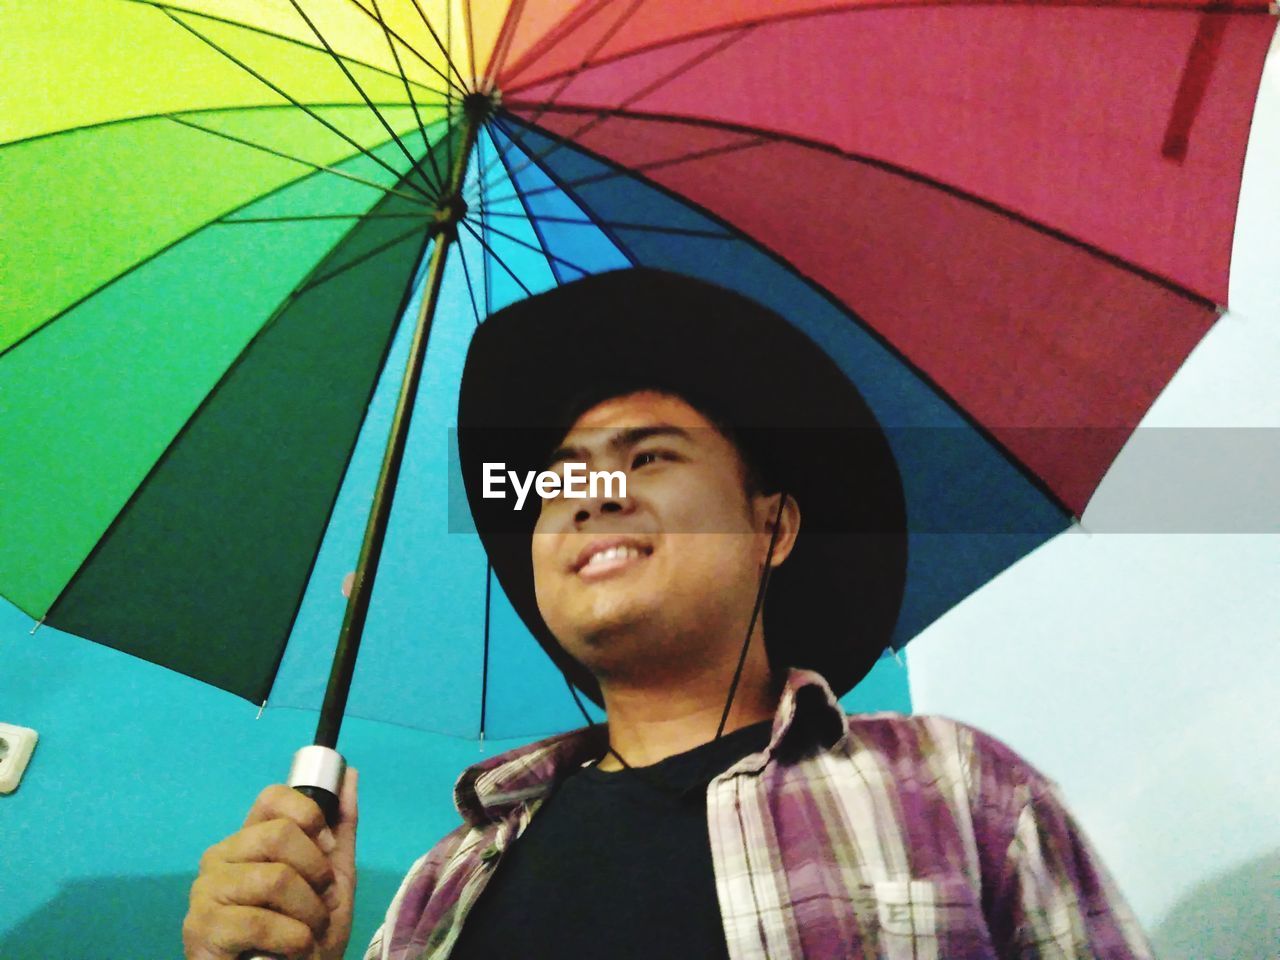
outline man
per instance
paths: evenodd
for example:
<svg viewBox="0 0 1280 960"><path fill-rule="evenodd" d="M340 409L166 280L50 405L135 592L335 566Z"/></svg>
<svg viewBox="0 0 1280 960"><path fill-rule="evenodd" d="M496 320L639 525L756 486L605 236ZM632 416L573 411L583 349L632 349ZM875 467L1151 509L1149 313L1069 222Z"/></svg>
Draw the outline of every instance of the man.
<svg viewBox="0 0 1280 960"><path fill-rule="evenodd" d="M770 311L727 291L666 273L634 269L586 279L512 306L485 321L470 348L459 405L459 447L470 506L491 562L511 602L571 683L606 709L607 726L591 725L481 762L461 774L454 797L465 821L412 867L365 957L392 960L493 957L829 958L1150 957L1149 949L1126 904L1047 779L994 738L942 717L843 714L836 699L868 672L889 639L904 590L907 540L901 484L889 445L854 388L815 345ZM208 851L194 889L184 937L191 960L232 957L250 946L310 957L339 957L349 933L355 810L353 789L344 796L344 820L329 834L311 801L272 787L255 804L245 829ZM483 494L483 464L500 462L519 473L574 463L626 477L627 489L580 498L548 492L535 512Z"/></svg>

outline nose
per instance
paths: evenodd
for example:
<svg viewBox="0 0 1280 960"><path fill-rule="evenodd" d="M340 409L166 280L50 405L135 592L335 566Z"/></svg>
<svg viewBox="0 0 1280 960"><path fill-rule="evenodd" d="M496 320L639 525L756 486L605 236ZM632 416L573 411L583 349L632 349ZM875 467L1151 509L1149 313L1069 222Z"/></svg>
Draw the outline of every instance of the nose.
<svg viewBox="0 0 1280 960"><path fill-rule="evenodd" d="M577 527L586 523L594 516L602 516L610 514L625 514L631 512L632 508L626 499L615 496L598 496L585 498L574 514L574 522Z"/></svg>

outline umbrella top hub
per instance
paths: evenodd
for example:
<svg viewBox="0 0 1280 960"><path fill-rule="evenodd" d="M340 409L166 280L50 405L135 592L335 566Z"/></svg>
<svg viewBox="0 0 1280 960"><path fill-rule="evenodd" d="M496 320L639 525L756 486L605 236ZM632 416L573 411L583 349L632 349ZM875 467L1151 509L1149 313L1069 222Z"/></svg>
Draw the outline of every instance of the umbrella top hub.
<svg viewBox="0 0 1280 960"><path fill-rule="evenodd" d="M501 93L495 89L486 92L474 91L467 93L462 99L462 106L467 116L475 123L481 123L487 120L495 114L501 102Z"/></svg>

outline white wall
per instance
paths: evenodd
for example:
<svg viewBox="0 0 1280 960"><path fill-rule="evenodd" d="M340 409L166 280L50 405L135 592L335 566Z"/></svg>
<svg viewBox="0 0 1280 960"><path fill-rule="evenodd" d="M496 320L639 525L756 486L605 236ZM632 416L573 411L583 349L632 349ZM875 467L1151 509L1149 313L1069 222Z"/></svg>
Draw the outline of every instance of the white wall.
<svg viewBox="0 0 1280 960"><path fill-rule="evenodd" d="M1229 310L1155 404L1139 431L1164 443L1175 437L1195 452L1178 463L1155 463L1143 437L1124 451L1075 529L1045 545L949 613L906 650L914 709L969 721L1002 738L1063 786L1070 804L1150 932L1161 960L1243 960L1280 954L1280 562L1280 42L1268 60L1250 146L1233 257ZM1250 534L1102 533L1138 509L1160 513L1156 529L1167 530L1178 515L1222 519L1228 530L1249 519ZM1220 430L1162 431L1169 428L1267 428L1230 434Z"/></svg>

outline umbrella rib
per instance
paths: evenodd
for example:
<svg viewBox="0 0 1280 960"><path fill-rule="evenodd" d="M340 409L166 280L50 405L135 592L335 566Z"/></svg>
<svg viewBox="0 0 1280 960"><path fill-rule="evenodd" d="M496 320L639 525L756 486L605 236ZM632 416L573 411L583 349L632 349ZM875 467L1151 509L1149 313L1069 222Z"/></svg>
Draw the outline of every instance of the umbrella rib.
<svg viewBox="0 0 1280 960"><path fill-rule="evenodd" d="M421 220L434 219L434 214L425 210L421 213L402 213L368 214L353 213L319 214L267 217L221 217L212 222L224 225L301 222L313 221L342 220L416 219Z"/></svg>
<svg viewBox="0 0 1280 960"><path fill-rule="evenodd" d="M383 352L371 381L359 427L355 432L340 476L345 478L350 470L359 439L367 424L372 410L375 394L384 374L401 325L405 322L405 316L417 286L415 280L433 237L430 231L425 237L416 257L394 316L400 318L393 325L384 345ZM323 541L323 533L313 549L310 567L303 581L304 587L295 604L289 626L285 633L286 638L291 636L297 623L305 593L305 585L310 583L315 571ZM323 528L326 532L331 524L344 484L340 483L335 486ZM272 678L272 685L278 675L279 661L276 672ZM281 660L284 652L282 647Z"/></svg>
<svg viewBox="0 0 1280 960"><path fill-rule="evenodd" d="M480 316L480 312L475 295L474 283L467 258L466 249L467 244L458 236L455 227L454 236L460 257L469 300L471 304L474 319L478 328L482 321ZM478 134L475 141L475 149L480 149L484 138ZM487 297L486 299L486 315L487 313ZM483 256L482 252L482 269L483 267Z"/></svg>
<svg viewBox="0 0 1280 960"><path fill-rule="evenodd" d="M59 602L94 559L134 502L139 498L149 482L215 395L239 367L254 345L271 329L294 299L288 296L278 304L266 321L253 335L241 351L234 357L188 418L176 432L125 501L76 569L49 604L47 614L51 615ZM389 338L373 384L375 388L387 361L393 337ZM298 595L289 629L284 634L286 639L292 632L302 602L302 594ZM321 544L317 543L311 569L303 582L303 593L313 571ZM328 515L331 519L341 488L340 483L335 491ZM403 313L412 289L407 289L398 313ZM345 476L356 446L353 442L346 466L341 475ZM358 223L345 233L338 243L344 242L358 226ZM261 697L266 700L268 692L262 691ZM369 403L365 415L367 419Z"/></svg>
<svg viewBox="0 0 1280 960"><path fill-rule="evenodd" d="M528 287L494 251L490 246L472 226L469 221L464 219L461 223L476 239L486 251L504 270L516 283L527 296L533 296L532 292Z"/></svg>
<svg viewBox="0 0 1280 960"><path fill-rule="evenodd" d="M292 303L310 291L337 277L355 267L422 233L424 229L419 225L394 237L387 241L374 247L330 272L309 280L289 294L285 302Z"/></svg>
<svg viewBox="0 0 1280 960"><path fill-rule="evenodd" d="M382 28L411 105L435 179L432 183L432 187L438 195L443 193L445 176L436 163L428 135L410 85L388 26L382 16L377 0L372 0L374 11Z"/></svg>
<svg viewBox="0 0 1280 960"><path fill-rule="evenodd" d="M473 84L476 78L475 42L471 0L465 0L463 7L470 77Z"/></svg>
<svg viewBox="0 0 1280 960"><path fill-rule="evenodd" d="M175 117L191 117L199 115L293 109L293 105L275 104L252 104L177 111L165 111L129 116L66 127L0 143L0 148L6 149L57 136L138 122L142 121ZM330 108L363 109L361 105L351 101L327 101L307 104L314 109ZM394 103L379 103L383 107L393 107L401 105Z"/></svg>
<svg viewBox="0 0 1280 960"><path fill-rule="evenodd" d="M558 189L577 206L592 223L615 247L633 267L639 263L639 259L606 222L596 217L590 206L574 193L556 173L549 168L535 162L534 167L542 172L551 182ZM504 123L495 119L495 123L508 139L514 139ZM527 155L523 143L519 143L518 149Z"/></svg>
<svg viewBox="0 0 1280 960"><path fill-rule="evenodd" d="M518 24L525 7L525 0L512 0L505 16L488 63L483 81L484 89L489 90L496 86L496 79L501 69L501 65L509 51Z"/></svg>
<svg viewBox="0 0 1280 960"><path fill-rule="evenodd" d="M160 257L209 226L211 222L205 222L173 239L87 291L66 306L60 309L13 342L0 349L0 358L19 347L48 326L65 316L99 293ZM342 171L319 168L303 176L287 182L245 201L231 211L245 209L315 176L317 172L330 172L344 175ZM418 198L399 193L386 187L370 183L369 185L383 193L400 197L419 204ZM221 136L217 131L204 131Z"/></svg>
<svg viewBox="0 0 1280 960"><path fill-rule="evenodd" d="M393 195L423 207L424 211L435 209L418 197L352 174L335 167L315 163L283 152L271 147L248 140L226 132L208 128L181 118L176 115L167 115L167 119L184 126L309 167L315 171L335 175L374 189L386 195ZM368 158L369 153L362 149L360 153Z"/></svg>
<svg viewBox="0 0 1280 960"><path fill-rule="evenodd" d="M392 36L398 41L427 67L445 82L447 88L456 86L460 90L465 89L465 80L458 74L458 85L450 78L448 74L442 71L412 44L407 41L404 37L394 31L390 31ZM363 5L359 0L350 0L350 2L368 16L373 16L370 10ZM428 30L435 36L428 23ZM444 91L436 91L443 95Z"/></svg>
<svg viewBox="0 0 1280 960"><path fill-rule="evenodd" d="M484 229L519 245L533 252L542 254L549 262L553 261L563 265L585 276L590 275L590 271L571 261L550 252L540 234L538 234L541 245L531 243L515 235L490 225L484 225ZM467 217L472 224L478 222L473 218ZM533 224L533 217L529 216L529 222Z"/></svg>
<svg viewBox="0 0 1280 960"><path fill-rule="evenodd" d="M555 268L550 251L550 245L533 213L521 192L521 186L511 177L510 183L518 198L525 217L537 238L543 254L547 259L548 265L558 282L564 283L564 279ZM585 276L589 273L572 264L566 264ZM500 157L500 161L504 168L509 170L509 165L506 159ZM488 227L501 235L501 231L490 223ZM487 211L486 224L491 218L493 211Z"/></svg>
<svg viewBox="0 0 1280 960"><path fill-rule="evenodd" d="M956 198L976 205L1081 250L1144 279L1151 281L1195 303L1215 309L1219 307L1212 299L1179 284L1175 281L1124 259L1096 245L987 199L921 173L878 159L845 151L831 145L776 131L769 131L756 127L697 118L668 116L632 111L609 111L616 116L631 119L708 128L750 135L758 138L751 146L773 142L780 142L816 150L869 166L936 189ZM610 159L601 158L605 164L624 173L628 170L643 172L671 162L663 161L657 165L641 165L631 168L623 168ZM557 107L558 111L596 113L593 108ZM593 157L601 156L578 144L572 145ZM551 140L559 136L539 127Z"/></svg>
<svg viewBox="0 0 1280 960"><path fill-rule="evenodd" d="M402 182L426 198L432 205L439 200L405 178L405 174L372 153L356 141L297 100L266 78L165 8L161 7L162 12L176 23L288 101L307 115L335 134L396 177L397 182Z"/></svg>
<svg viewBox="0 0 1280 960"><path fill-rule="evenodd" d="M319 53L318 48L297 38L293 37L240 21L218 16L204 11L190 9L160 0L126 0L124 1L152 7L171 16L170 11L175 11L205 20L220 23L271 38ZM391 77L396 76L384 68L344 55L345 60L375 72ZM413 80L414 85L439 97L443 103L444 91Z"/></svg>
<svg viewBox="0 0 1280 960"><path fill-rule="evenodd" d="M785 257L741 232L722 217L657 182L642 176L637 179L653 190L735 233L738 239L790 271L823 297L842 315L862 330L929 388L954 412L980 436L1011 463L1052 505L1068 517L1075 516L1069 505L1037 474L959 403L929 375L881 333L855 313L826 287L803 272ZM605 166L618 168L618 163L575 144L575 149ZM590 205L565 185L564 190L585 212L590 212Z"/></svg>
<svg viewBox="0 0 1280 960"><path fill-rule="evenodd" d="M700 52L623 99L616 107L609 110L595 112L591 119L567 135L565 140L553 140L552 145L539 155L530 155L529 161L542 160L562 148L567 140L575 140L611 119L625 115L624 111L632 104L654 92L658 89L738 42L753 31L754 27L749 26L734 32L713 46ZM536 116L540 117L552 108L550 101L542 102ZM519 173L519 168L512 173Z"/></svg>
<svg viewBox="0 0 1280 960"><path fill-rule="evenodd" d="M467 82L452 60L449 49L434 28L417 0L409 0L412 4L430 35L440 49L445 58L446 64L458 81L456 85L459 91L465 91L467 87ZM449 81L450 86L456 86L451 79ZM453 0L445 0L447 4Z"/></svg>
<svg viewBox="0 0 1280 960"><path fill-rule="evenodd" d="M420 165L421 161L414 158L405 145L344 62L318 28L314 22L303 10L298 0L290 0L291 4L313 33L373 114L395 143L410 165L410 172L415 172L422 178L429 191L439 195L439 189L426 175ZM429 155L431 146L424 136L424 146ZM401 71L401 78L407 87L407 79ZM396 56L397 67L400 62Z"/></svg>
<svg viewBox="0 0 1280 960"><path fill-rule="evenodd" d="M486 317L490 316L492 312L494 277L495 272L491 263L492 258L490 252L482 246L481 253L481 267L483 286L482 291L483 295L484 309Z"/></svg>
<svg viewBox="0 0 1280 960"><path fill-rule="evenodd" d="M709 157L757 147L769 142L770 138L760 135L750 140L703 149L626 168L611 163L609 171L563 182L563 186L576 187L605 182L635 173L641 173ZM534 188L525 192L527 197L541 195L564 187L558 186ZM554 151L548 151L542 156L534 156L531 151L526 151L530 162L536 164L546 173L546 168L540 162ZM500 197L496 202L505 202L514 199L514 195ZM509 140L519 139L508 134Z"/></svg>
<svg viewBox="0 0 1280 960"><path fill-rule="evenodd" d="M459 241L458 248L468 294L477 328L482 322L478 306L476 301L472 277L467 260L465 248L467 245Z"/></svg>
<svg viewBox="0 0 1280 960"><path fill-rule="evenodd" d="M492 287L492 272L489 261L488 251L482 250L481 262L482 278L484 284L483 293L486 317L491 313ZM481 234L485 233L483 224L487 210L487 196L482 186L479 193L479 198L482 221ZM477 166L483 153L485 142L491 138L487 134L484 139L477 138Z"/></svg>
<svg viewBox="0 0 1280 960"><path fill-rule="evenodd" d="M571 72L575 73L583 69L595 69L624 59L745 27L763 27L817 17L938 7L938 0L888 0L884 2L864 2L855 0L842 7L836 6L792 11L752 18L676 35L624 50L593 62L581 63L510 85L504 91L509 97L532 87L552 82ZM1014 0L1014 4L1029 7L1092 9L1115 9L1136 8L1146 11L1176 13L1193 13L1216 12L1223 15L1238 16L1273 15L1265 0L1238 2L1234 5L1209 3L1190 5L1172 0L1048 0ZM991 6L991 0L949 0L948 6ZM512 79L538 58L527 56L513 68Z"/></svg>
<svg viewBox="0 0 1280 960"><path fill-rule="evenodd" d="M537 218L539 222L584 226L596 226L606 225L612 228L641 232L650 232L681 236L686 236L710 239L735 240L737 238L725 232L676 227L668 227L654 224L574 218L555 215L538 214ZM487 217L525 219L525 215L509 211L488 210Z"/></svg>
<svg viewBox="0 0 1280 960"><path fill-rule="evenodd" d="M531 121L536 123L542 112L549 108L563 92L577 77L594 56L605 46L638 11L645 0L632 0L630 6L625 9L620 17L611 25L582 58L580 63L566 73L562 81L546 99L540 111ZM572 30L563 35L568 36Z"/></svg>
<svg viewBox="0 0 1280 960"><path fill-rule="evenodd" d="M451 54L452 38L452 10L453 0L444 0L446 7L445 13L446 29L446 42L444 48L444 54L447 65L455 72L457 68L453 66ZM446 114L451 122L454 114L453 88L451 84L446 91ZM455 167L452 150L452 137L446 137L446 169L452 171ZM462 175L465 177L465 170Z"/></svg>
<svg viewBox="0 0 1280 960"><path fill-rule="evenodd" d="M591 57L606 45L629 19L638 11L644 0L633 0L630 4L583 58L581 65L567 74L559 86L546 98L529 122L536 123L557 98L574 80ZM499 149L497 158L486 167L480 170L477 180L484 181L497 164L503 160L503 151ZM512 173L508 167L509 176Z"/></svg>
<svg viewBox="0 0 1280 960"><path fill-rule="evenodd" d="M541 39L533 43L512 68L512 76L518 75L527 63L535 62L607 7L609 0L582 0L578 4L570 9L557 21L543 32ZM504 58L509 52L510 42L503 54Z"/></svg>

